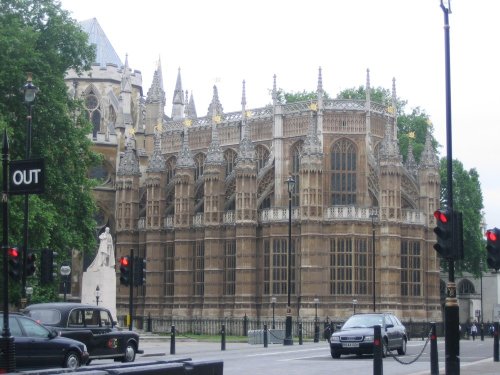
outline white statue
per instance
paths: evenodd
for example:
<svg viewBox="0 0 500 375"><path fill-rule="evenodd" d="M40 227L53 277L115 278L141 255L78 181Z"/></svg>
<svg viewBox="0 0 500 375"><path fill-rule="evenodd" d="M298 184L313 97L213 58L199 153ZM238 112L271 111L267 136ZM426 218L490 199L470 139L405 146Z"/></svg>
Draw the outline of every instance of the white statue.
<svg viewBox="0 0 500 375"><path fill-rule="evenodd" d="M114 249L112 237L109 231L109 227L106 227L104 232L99 236L100 242L99 248L96 256L92 264L88 267L87 271L96 271L103 267L114 267L115 265Z"/></svg>

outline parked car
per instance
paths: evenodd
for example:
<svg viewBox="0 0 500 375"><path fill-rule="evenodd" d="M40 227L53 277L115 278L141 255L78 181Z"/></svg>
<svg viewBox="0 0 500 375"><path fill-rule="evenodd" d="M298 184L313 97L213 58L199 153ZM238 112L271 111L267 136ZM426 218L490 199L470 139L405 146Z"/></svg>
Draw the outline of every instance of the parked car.
<svg viewBox="0 0 500 375"><path fill-rule="evenodd" d="M394 314L388 313L368 313L366 314L356 314L350 317L342 326L339 331L334 332L330 338L330 349L332 358L339 358L343 354L355 354L359 355L366 354L373 354L374 346L374 326L381 325L381 334L384 346L383 355L387 355L389 351L397 350L399 355L406 354L407 338L406 328Z"/></svg>
<svg viewBox="0 0 500 375"><path fill-rule="evenodd" d="M118 329L116 321L113 321L110 311L104 307L77 303L44 303L29 305L24 311L25 314L38 321L48 327L53 327L60 331L61 336L75 339L86 344L90 356L90 360L99 359L107 359L112 358L116 361L129 362L134 362L137 353L142 354L143 350L139 350L139 336L136 332Z"/></svg>
<svg viewBox="0 0 500 375"><path fill-rule="evenodd" d="M9 313L9 326L11 334L14 337L16 368L39 368L62 367L74 369L86 364L89 359L89 355L86 345L78 341L68 338L58 336L57 331L48 329L34 320L21 314L15 313ZM0 326L3 326L3 312L0 316Z"/></svg>

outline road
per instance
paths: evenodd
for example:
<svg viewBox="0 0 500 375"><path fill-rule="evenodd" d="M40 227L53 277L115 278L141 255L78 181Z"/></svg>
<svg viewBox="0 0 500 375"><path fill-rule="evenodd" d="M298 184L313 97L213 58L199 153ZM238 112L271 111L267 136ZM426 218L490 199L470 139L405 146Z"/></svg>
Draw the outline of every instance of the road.
<svg viewBox="0 0 500 375"><path fill-rule="evenodd" d="M176 340L175 355L170 355L170 340L166 339L161 341L153 341L143 340L141 346L145 354L137 357L137 361L169 360L183 358L191 358L196 361L211 360L224 361L224 375L284 374L290 375L307 374L313 374L318 375L344 372L348 375L373 373L373 356L358 357L354 355L350 356L343 356L339 359L331 359L328 344L324 341L317 343L308 342L300 346L296 341L293 346L285 346L278 344L270 344L267 349L260 345L251 345L244 343L226 343L226 350L222 352L220 343L208 343ZM383 359L383 370L385 374L398 375L421 375L430 373L429 344L424 348L425 341L409 341L406 356L396 356L400 361L408 364L403 364L389 357ZM493 340L485 337L485 341L472 341L464 340L460 342L461 362L461 369L465 369L470 365L486 361L491 362L493 353ZM438 353L440 373L444 375L444 341L438 339ZM500 373L500 363L494 363L498 365L498 373ZM104 363L96 360L93 364Z"/></svg>

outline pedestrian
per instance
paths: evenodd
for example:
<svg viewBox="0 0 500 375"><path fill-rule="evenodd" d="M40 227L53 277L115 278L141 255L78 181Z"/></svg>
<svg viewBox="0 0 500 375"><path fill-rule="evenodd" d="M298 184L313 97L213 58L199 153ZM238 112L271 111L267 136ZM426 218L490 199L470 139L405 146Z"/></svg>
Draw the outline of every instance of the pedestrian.
<svg viewBox="0 0 500 375"><path fill-rule="evenodd" d="M478 328L477 330L477 326L475 322L473 322L471 328L471 334L474 342L475 340L475 338L477 334Z"/></svg>

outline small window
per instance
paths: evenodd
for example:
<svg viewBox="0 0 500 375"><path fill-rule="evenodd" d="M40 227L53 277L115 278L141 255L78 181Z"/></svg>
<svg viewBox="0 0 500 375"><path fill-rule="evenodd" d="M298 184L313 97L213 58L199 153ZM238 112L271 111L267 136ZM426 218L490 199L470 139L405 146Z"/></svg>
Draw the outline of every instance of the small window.
<svg viewBox="0 0 500 375"><path fill-rule="evenodd" d="M86 310L84 311L85 321L85 326L99 326L99 320L100 316L99 315L99 311L95 310Z"/></svg>
<svg viewBox="0 0 500 375"><path fill-rule="evenodd" d="M100 317L100 322L103 327L111 327L112 325L112 319L109 313L105 310L101 310L99 313Z"/></svg>
<svg viewBox="0 0 500 375"><path fill-rule="evenodd" d="M72 327L84 327L83 314L82 310L80 310L76 309L71 312L69 319L69 326Z"/></svg>
<svg viewBox="0 0 500 375"><path fill-rule="evenodd" d="M56 325L60 323L61 319L61 315L59 311L54 309L45 309L41 310L31 310L28 315L33 319L40 323L45 324Z"/></svg>

